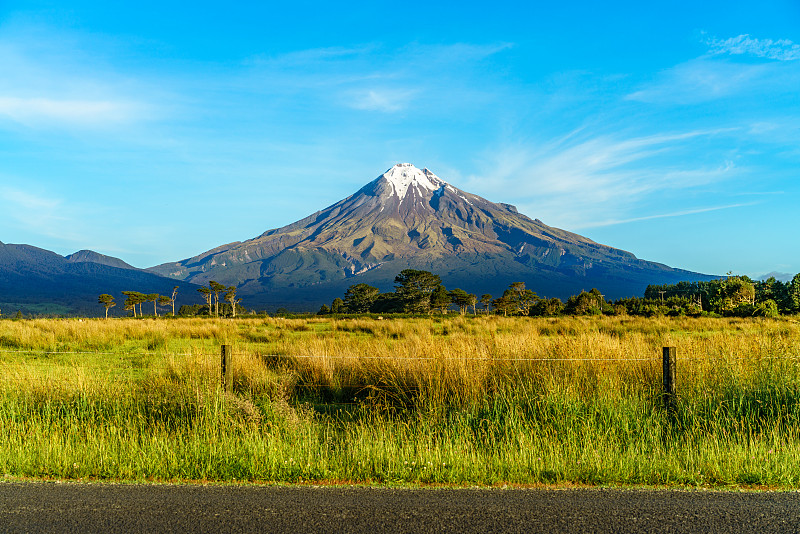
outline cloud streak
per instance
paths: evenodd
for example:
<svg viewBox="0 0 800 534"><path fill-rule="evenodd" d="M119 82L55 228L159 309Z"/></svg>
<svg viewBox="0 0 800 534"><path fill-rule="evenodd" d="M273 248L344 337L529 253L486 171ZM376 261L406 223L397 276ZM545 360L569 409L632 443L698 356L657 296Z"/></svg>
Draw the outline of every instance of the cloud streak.
<svg viewBox="0 0 800 534"><path fill-rule="evenodd" d="M356 109L371 111L379 111L387 113L397 112L405 109L409 104L414 96L419 92L409 89L372 89L364 91L359 91L354 94L350 106Z"/></svg>
<svg viewBox="0 0 800 534"><path fill-rule="evenodd" d="M73 225L70 216L62 200L36 194L16 188L6 186L0 188L0 195L4 200L4 206L2 218L14 221L27 232L31 232L43 236L79 242L83 235L68 228Z"/></svg>
<svg viewBox="0 0 800 534"><path fill-rule="evenodd" d="M715 38L706 40L711 55L745 55L781 61L792 61L800 59L800 44L796 44L787 39L778 40L753 38L748 34L742 34L738 36L726 39L719 39Z"/></svg>
<svg viewBox="0 0 800 534"><path fill-rule="evenodd" d="M507 147L487 156L480 166L485 170L480 175L467 178L467 188L483 193L488 189L514 191L521 204L532 213L572 229L579 229L644 219L635 215L640 203L662 194L678 194L707 187L737 174L739 170L730 160L711 164L694 160L677 163L689 145L730 133L730 130L697 130L688 132L636 137L626 139L610 136L587 137L589 132L570 135L541 147L519 146ZM675 214L690 214L682 211Z"/></svg>
<svg viewBox="0 0 800 534"><path fill-rule="evenodd" d="M688 105L704 103L725 98L756 98L794 96L795 88L800 81L800 72L794 62L800 58L800 46L789 40L754 39L746 33L736 37L725 39L710 38L704 41L708 47L708 52L699 57L685 61L661 72L626 96L626 100L648 103ZM733 61L733 57L766 59L771 61Z"/></svg>
<svg viewBox="0 0 800 534"><path fill-rule="evenodd" d="M54 123L81 125L85 126L134 121L137 116L137 106L126 102L117 102L105 100L61 100L49 98L25 98L0 96L0 116L5 116L16 122L30 126L35 126L44 123Z"/></svg>
<svg viewBox="0 0 800 534"><path fill-rule="evenodd" d="M657 219L679 217L729 209L751 206L757 204L754 202L749 203L742 203L702 208L685 210L669 213L623 219L613 219L584 224L582 228L592 228L610 226Z"/></svg>
<svg viewBox="0 0 800 534"><path fill-rule="evenodd" d="M104 128L151 120L158 115L165 115L163 106L157 111L152 102L161 84L149 84L141 77L119 74L114 67L103 61L100 54L88 54L69 39L58 40L58 33L34 40L26 31L18 35L0 34L0 127L8 120L31 128L55 126L61 128Z"/></svg>

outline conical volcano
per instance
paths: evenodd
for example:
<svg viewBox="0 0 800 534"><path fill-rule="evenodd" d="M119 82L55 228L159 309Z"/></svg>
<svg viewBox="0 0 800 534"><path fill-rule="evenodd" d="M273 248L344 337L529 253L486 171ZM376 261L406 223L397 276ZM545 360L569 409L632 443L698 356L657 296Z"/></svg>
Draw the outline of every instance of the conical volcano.
<svg viewBox="0 0 800 534"><path fill-rule="evenodd" d="M514 206L490 201L452 186L429 170L405 163L397 164L351 196L288 226L268 231L253 239L225 245L188 259L151 268L157 274L201 284L210 280L237 285L249 301L263 305L291 305L308 308L341 295L347 286L365 281L388 291L397 273L406 268L426 269L440 275L447 287L461 287L471 292L499 294L511 282L522 281L541 295L565 297L596 286L609 297L640 295L648 284L703 279L709 277L637 259L633 254L598 243L576 234L555 228L519 213Z"/></svg>

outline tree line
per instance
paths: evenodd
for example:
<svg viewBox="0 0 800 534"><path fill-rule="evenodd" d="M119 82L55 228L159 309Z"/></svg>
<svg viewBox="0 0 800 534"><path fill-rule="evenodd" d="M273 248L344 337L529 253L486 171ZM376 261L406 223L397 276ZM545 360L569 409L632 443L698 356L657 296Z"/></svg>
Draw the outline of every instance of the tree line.
<svg viewBox="0 0 800 534"><path fill-rule="evenodd" d="M405 269L396 276L394 291L383 293L376 287L363 283L350 286L342 297L334 299L330 306L322 305L317 314L375 313L380 314L403 313L411 314L442 313L455 309L461 314L476 313L512 316L606 315L663 316L750 316L773 317L780 315L800 313L800 273L787 283L773 278L756 281L746 276L729 276L716 280L647 286L643 297L631 297L609 302L597 288L571 296L565 302L558 298L541 297L526 287L524 282L513 282L498 298L488 294L478 296L459 288L448 290L436 274L424 270ZM183 305L177 313L182 316L206 315L235 317L241 298L237 298L236 285L226 286L213 280L197 289L207 304ZM143 316L143 303L153 302L153 315L157 317L159 307L171 306L171 314L175 316L175 301L179 287L175 286L171 296L123 290L125 310L131 311L134 317ZM101 294L97 301L105 307L105 316L116 304L112 295Z"/></svg>
<svg viewBox="0 0 800 534"><path fill-rule="evenodd" d="M237 289L236 285L226 286L212 280L207 287L202 286L197 290L206 302L206 306L198 305L182 305L177 314L183 316L207 315L236 317L236 309L242 299L236 296ZM179 286L175 286L170 297L156 293L147 294L136 291L121 291L125 297L124 310L132 312L133 317L143 317L144 313L142 307L143 303L153 302L153 316L158 317L158 307L171 306L171 313L173 317L176 315L175 306ZM97 302L105 307L105 318L108 319L109 310L117 305L113 296L109 294L100 294Z"/></svg>
<svg viewBox="0 0 800 534"><path fill-rule="evenodd" d="M498 298L486 293L479 297L459 288L447 290L438 275L426 271L407 269L396 275L394 292L381 293L378 288L362 283L349 286L343 297L334 299L330 306L324 304L318 311L318 315L352 313L446 313L453 308L463 315L469 312L510 316L606 315L663 316L751 316L772 317L784 314L800 313L800 274L785 283L772 278L762 281L755 281L746 276L734 276L708 281L647 286L643 297L631 297L609 302L597 288L569 297L566 302L558 298L541 297L526 287L524 282L513 282Z"/></svg>
<svg viewBox="0 0 800 534"><path fill-rule="evenodd" d="M158 317L158 306L172 306L172 315L175 316L175 301L179 287L175 285L171 296L167 296L156 293L145 294L137 291L123 291L121 292L126 298L124 302L124 309L128 311L132 311L134 317L137 317L137 306L138 308L138 316L144 316L142 305L147 302L152 302L153 306L154 316ZM117 305L112 295L108 294L101 294L98 298L98 302L105 307L105 317L107 320L109 310Z"/></svg>
<svg viewBox="0 0 800 534"><path fill-rule="evenodd" d="M645 307L645 313L680 310L692 315L708 313L724 316L761 316L770 317L800 313L800 274L795 275L790 282L782 282L772 277L765 280L753 280L746 276L733 276L729 274L726 278L708 281L694 282L682 282L666 285L651 285L647 287L644 297L637 305Z"/></svg>

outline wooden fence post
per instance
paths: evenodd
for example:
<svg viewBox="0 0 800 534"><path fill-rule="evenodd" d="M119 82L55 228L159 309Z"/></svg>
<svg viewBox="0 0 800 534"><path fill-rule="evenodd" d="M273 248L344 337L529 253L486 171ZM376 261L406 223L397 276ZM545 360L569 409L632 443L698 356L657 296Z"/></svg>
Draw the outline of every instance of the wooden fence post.
<svg viewBox="0 0 800 534"><path fill-rule="evenodd" d="M221 378L223 391L232 391L233 380L232 363L232 351L230 345L221 345Z"/></svg>
<svg viewBox="0 0 800 534"><path fill-rule="evenodd" d="M676 390L675 386L676 370L676 347L663 347L663 392L664 406L668 413L674 414L676 407Z"/></svg>

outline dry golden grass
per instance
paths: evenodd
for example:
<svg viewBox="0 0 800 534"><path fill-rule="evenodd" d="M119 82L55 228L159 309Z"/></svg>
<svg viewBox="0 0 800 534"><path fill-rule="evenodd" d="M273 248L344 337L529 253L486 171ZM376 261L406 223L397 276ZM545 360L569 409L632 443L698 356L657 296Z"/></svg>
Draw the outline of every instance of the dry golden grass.
<svg viewBox="0 0 800 534"><path fill-rule="evenodd" d="M651 319L620 317L533 319L490 316L392 320L358 319L260 319L222 320L192 319L166 320L44 320L0 321L0 358L13 380L71 384L78 388L113 377L118 379L160 376L176 381L213 382L218 374L219 345L232 344L235 356L234 367L237 387L253 394L292 396L320 390L343 391L385 391L416 396L420 393L457 404L476 402L499 383L518 382L558 385L581 395L601 389L609 394L654 387L660 379L661 347L677 346L679 384L690 386L718 381L722 369L727 379L750 376L768 361L783 362L800 354L800 328L795 320L691 319Z"/></svg>
<svg viewBox="0 0 800 534"><path fill-rule="evenodd" d="M795 319L723 319L598 317L537 319L490 317L436 317L413 319L154 319L0 321L0 453L0 471L28 476L93 477L120 479L315 480L331 479L468 483L523 482L635 483L708 485L771 484L783 487L800 487L800 470L791 459L800 454L800 326ZM661 353L663 346L678 347L678 413L669 419L660 407ZM234 392L220 390L220 346L224 343L233 346Z"/></svg>

